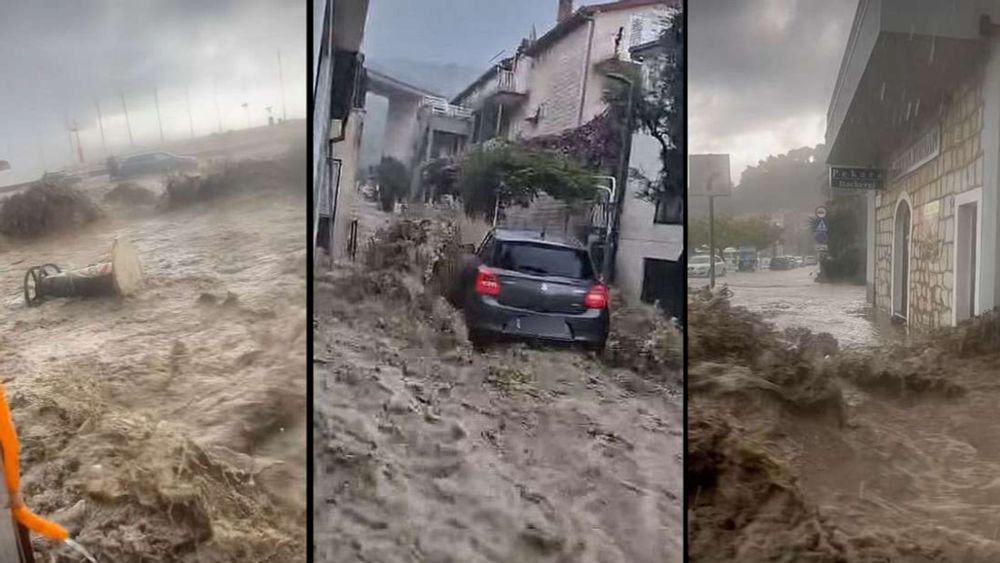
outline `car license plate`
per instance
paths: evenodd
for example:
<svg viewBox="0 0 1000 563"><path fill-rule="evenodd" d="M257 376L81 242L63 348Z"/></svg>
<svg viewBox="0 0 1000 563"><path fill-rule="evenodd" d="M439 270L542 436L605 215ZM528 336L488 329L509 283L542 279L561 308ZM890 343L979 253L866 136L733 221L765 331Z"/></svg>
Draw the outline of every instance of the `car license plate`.
<svg viewBox="0 0 1000 563"><path fill-rule="evenodd" d="M571 338L571 333L565 321L559 318L549 317L517 317L509 325L513 332L529 336L534 336L548 338Z"/></svg>

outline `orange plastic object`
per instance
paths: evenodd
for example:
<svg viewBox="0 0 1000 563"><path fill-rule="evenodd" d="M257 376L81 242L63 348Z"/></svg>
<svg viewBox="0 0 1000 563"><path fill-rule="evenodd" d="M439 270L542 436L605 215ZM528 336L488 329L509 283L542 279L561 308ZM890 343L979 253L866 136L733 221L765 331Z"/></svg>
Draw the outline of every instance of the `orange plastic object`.
<svg viewBox="0 0 1000 563"><path fill-rule="evenodd" d="M19 445L9 407L6 398L4 387L0 383L0 448L3 452L3 471L13 510L15 520L29 530L52 540L60 542L66 541L69 537L68 531L60 525L40 517L30 511L24 504L19 495Z"/></svg>

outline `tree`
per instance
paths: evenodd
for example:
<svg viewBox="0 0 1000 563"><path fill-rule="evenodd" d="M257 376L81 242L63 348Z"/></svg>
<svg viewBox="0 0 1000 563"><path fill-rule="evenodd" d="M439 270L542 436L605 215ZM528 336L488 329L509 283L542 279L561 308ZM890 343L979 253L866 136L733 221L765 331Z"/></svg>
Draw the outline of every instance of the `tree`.
<svg viewBox="0 0 1000 563"><path fill-rule="evenodd" d="M614 172L617 166L621 149L622 134L617 123L617 117L608 109L582 126L555 134L532 137L519 142L525 149L548 151L562 155L602 174L608 174Z"/></svg>
<svg viewBox="0 0 1000 563"><path fill-rule="evenodd" d="M658 177L644 182L639 196L649 201L660 201L673 198L684 198L686 193L686 169L685 152L686 130L686 85L684 81L684 35L683 13L676 9L666 18L664 27L653 50L653 60L645 65L645 77L634 65L622 66L620 74L624 74L637 86L633 94L633 130L647 133L659 143L661 167ZM618 82L611 81L605 93L605 100L609 105L616 131L621 131L627 115L628 87Z"/></svg>
<svg viewBox="0 0 1000 563"><path fill-rule="evenodd" d="M594 198L596 189L592 174L570 158L556 153L532 150L523 147L502 143L492 143L474 149L465 155L460 168L457 191L461 194L465 212L471 216L491 218L498 206L502 209L511 205L528 206L538 194L544 192L556 199L572 204Z"/></svg>
<svg viewBox="0 0 1000 563"><path fill-rule="evenodd" d="M738 218L723 214L715 217L714 241L716 249L729 247L752 246L760 250L768 248L777 242L783 235L783 229L770 221L764 216L758 216ZM688 239L688 248L693 249L708 245L710 236L708 217L689 218Z"/></svg>
<svg viewBox="0 0 1000 563"><path fill-rule="evenodd" d="M453 157L440 157L430 161L421 169L421 192L425 200L438 201L442 195L458 195L458 178L460 170L460 162Z"/></svg>
<svg viewBox="0 0 1000 563"><path fill-rule="evenodd" d="M798 209L810 212L823 201L823 187L827 179L826 147L821 144L814 147L801 147L776 156L772 155L761 161L755 166L749 167L742 173L739 187L733 194L733 207L743 212L752 213L761 213L776 209Z"/></svg>
<svg viewBox="0 0 1000 563"><path fill-rule="evenodd" d="M851 282L861 284L865 283L865 208L864 196L859 194L836 194L826 203L827 213L825 220L828 231L828 252L820 262L820 274L818 278L820 282ZM815 230L817 219L810 220L810 230Z"/></svg>
<svg viewBox="0 0 1000 563"><path fill-rule="evenodd" d="M390 157L383 157L380 163L375 167L374 175L378 185L378 197L382 211L392 211L396 202L406 197L409 187L409 174L405 165L397 159Z"/></svg>

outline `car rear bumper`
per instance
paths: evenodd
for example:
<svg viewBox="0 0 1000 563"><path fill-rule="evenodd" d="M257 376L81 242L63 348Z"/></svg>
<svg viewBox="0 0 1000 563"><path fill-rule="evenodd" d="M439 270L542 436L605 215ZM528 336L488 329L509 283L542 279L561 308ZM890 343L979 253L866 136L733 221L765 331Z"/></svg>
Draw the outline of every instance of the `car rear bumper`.
<svg viewBox="0 0 1000 563"><path fill-rule="evenodd" d="M474 295L465 302L464 313L467 328L471 331L512 338L537 339L558 342L594 344L602 343L607 339L609 324L609 315L607 309L602 310L592 309L580 314L546 313L511 307L503 305L493 298Z"/></svg>

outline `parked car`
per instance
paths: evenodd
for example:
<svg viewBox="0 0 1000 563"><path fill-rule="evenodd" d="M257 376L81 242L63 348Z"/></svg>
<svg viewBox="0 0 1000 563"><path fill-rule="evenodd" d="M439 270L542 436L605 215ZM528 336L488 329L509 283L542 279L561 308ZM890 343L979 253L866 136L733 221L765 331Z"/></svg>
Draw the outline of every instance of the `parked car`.
<svg viewBox="0 0 1000 563"><path fill-rule="evenodd" d="M784 256L779 256L771 259L769 266L770 270L790 270L796 267L794 259L792 257Z"/></svg>
<svg viewBox="0 0 1000 563"><path fill-rule="evenodd" d="M804 260L802 256L794 256L792 257L795 263L796 268L805 266L804 265Z"/></svg>
<svg viewBox="0 0 1000 563"><path fill-rule="evenodd" d="M71 185L77 185L81 180L76 176L69 173L59 171L61 172L48 172L44 173L41 179L42 183L50 184Z"/></svg>
<svg viewBox="0 0 1000 563"><path fill-rule="evenodd" d="M709 268L710 264L708 255L695 255L688 260L687 271L689 277L710 277ZM724 261L721 257L715 256L715 275L718 277L725 276L727 269Z"/></svg>
<svg viewBox="0 0 1000 563"><path fill-rule="evenodd" d="M805 256L804 259L804 265L809 266L818 264L817 258L814 256Z"/></svg>
<svg viewBox="0 0 1000 563"><path fill-rule="evenodd" d="M109 164L109 174L113 180L117 180L152 174L160 174L180 172L192 172L198 168L198 160L192 157L175 155L167 152L150 152L125 157L113 164Z"/></svg>
<svg viewBox="0 0 1000 563"><path fill-rule="evenodd" d="M461 301L470 341L477 349L499 338L532 339L582 344L592 350L603 351L608 336L610 315L608 288L598 279L589 251L578 242L550 236L542 232L511 230L499 228L487 234L473 255L466 260L461 275Z"/></svg>

